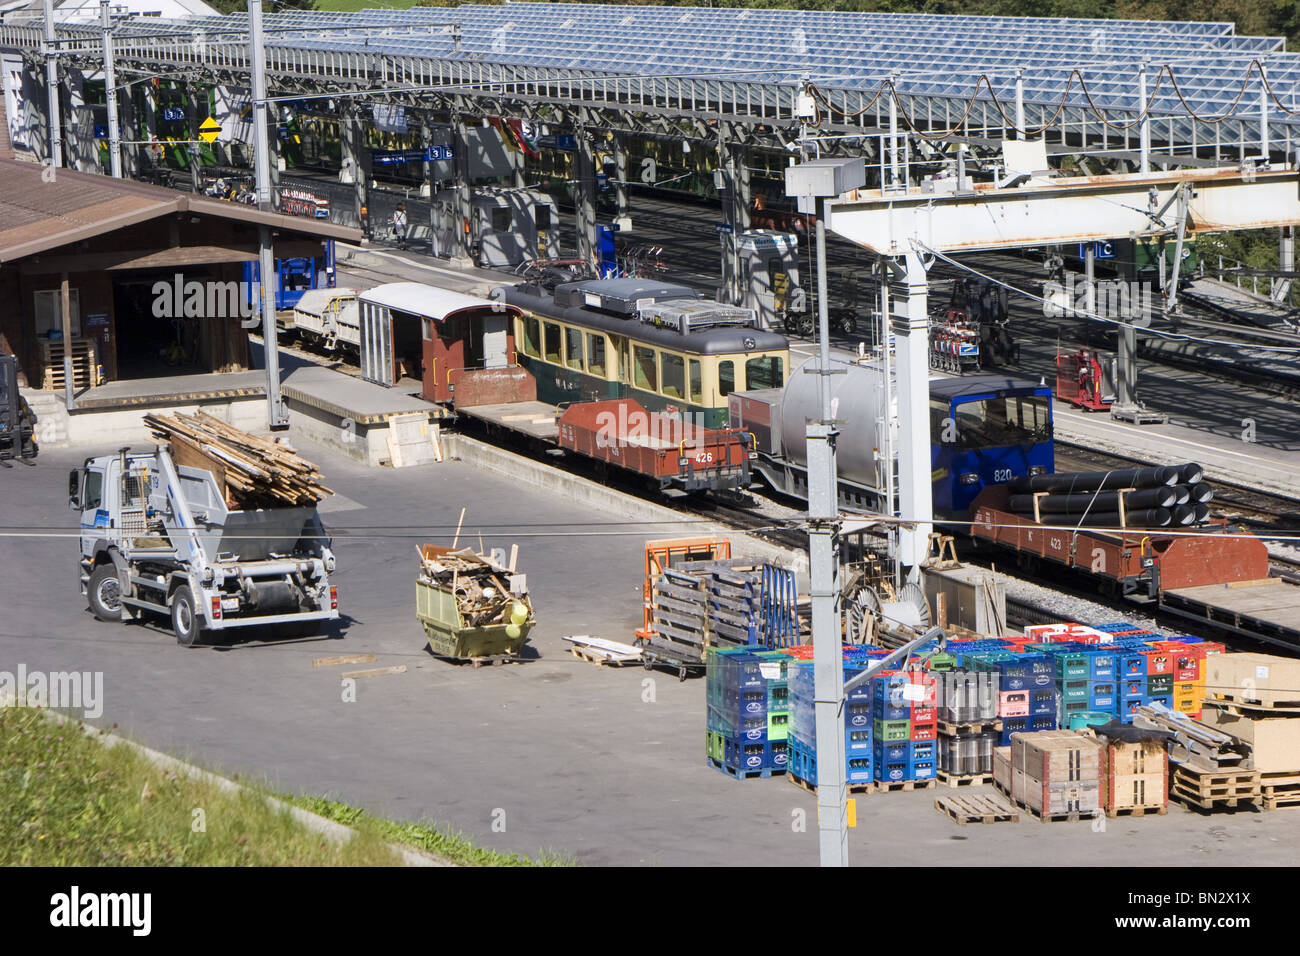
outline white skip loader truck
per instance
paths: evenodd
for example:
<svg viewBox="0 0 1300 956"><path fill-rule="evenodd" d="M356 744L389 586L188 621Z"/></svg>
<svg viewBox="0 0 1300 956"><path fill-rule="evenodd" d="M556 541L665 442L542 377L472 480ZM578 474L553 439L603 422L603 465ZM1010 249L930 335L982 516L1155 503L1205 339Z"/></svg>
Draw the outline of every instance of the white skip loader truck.
<svg viewBox="0 0 1300 956"><path fill-rule="evenodd" d="M256 625L271 626L278 637L304 636L323 621L339 618L337 588L329 581L336 562L314 503L252 508L231 508L224 482L209 469L177 465L166 446L145 454L128 452L88 459L69 475L70 508L80 512L80 583L91 610L100 621L134 621L148 614L168 616L180 644L193 647L211 633Z"/></svg>

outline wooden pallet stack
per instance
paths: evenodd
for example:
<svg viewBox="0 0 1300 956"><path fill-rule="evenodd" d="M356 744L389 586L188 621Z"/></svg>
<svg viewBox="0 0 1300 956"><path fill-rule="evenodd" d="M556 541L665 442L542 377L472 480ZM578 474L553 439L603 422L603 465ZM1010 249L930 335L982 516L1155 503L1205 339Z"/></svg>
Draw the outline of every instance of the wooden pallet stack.
<svg viewBox="0 0 1300 956"><path fill-rule="evenodd" d="M79 391L101 384L99 360L95 341L88 339L73 339L68 353L72 358L73 381L74 390ZM41 344L44 369L42 390L63 390L65 386L65 346L62 340L42 340Z"/></svg>
<svg viewBox="0 0 1300 956"><path fill-rule="evenodd" d="M1101 747L1096 738L1071 731L1051 730L1013 734L1011 738L1010 796L1013 802L1043 822L1088 820L1101 812Z"/></svg>
<svg viewBox="0 0 1300 956"><path fill-rule="evenodd" d="M1206 700L1202 715L1203 724L1238 740L1246 754L1244 766L1257 774L1258 802L1265 811L1300 805L1300 661L1263 654L1225 654L1207 658Z"/></svg>
<svg viewBox="0 0 1300 956"><path fill-rule="evenodd" d="M1102 765L1101 772L1103 806L1107 816L1113 818L1120 816L1143 816L1149 813L1164 815L1167 811L1169 784L1169 757L1164 740L1156 736L1135 740L1122 740L1099 733Z"/></svg>
<svg viewBox="0 0 1300 956"><path fill-rule="evenodd" d="M143 420L158 439L169 441L176 464L202 468L212 472L230 505L243 510L300 505L313 505L334 492L323 484L321 474L314 464L301 457L286 443L253 435L236 428L200 410L195 414L146 414Z"/></svg>

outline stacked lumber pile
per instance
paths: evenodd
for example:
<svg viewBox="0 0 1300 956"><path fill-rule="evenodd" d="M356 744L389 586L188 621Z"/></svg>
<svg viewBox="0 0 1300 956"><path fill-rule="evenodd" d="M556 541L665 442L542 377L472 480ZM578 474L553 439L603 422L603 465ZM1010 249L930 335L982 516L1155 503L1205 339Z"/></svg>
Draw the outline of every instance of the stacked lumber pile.
<svg viewBox="0 0 1300 956"><path fill-rule="evenodd" d="M424 582L452 592L465 627L481 627L511 623L511 614L519 598L511 588L521 591L519 578L470 549L455 551L427 545L419 549L422 568L420 577Z"/></svg>
<svg viewBox="0 0 1300 956"><path fill-rule="evenodd" d="M216 476L230 505L243 510L291 505L312 505L334 492L322 484L322 477L315 464L304 459L287 443L251 435L199 410L196 414L146 414L144 420L157 439L170 441L176 463L206 468Z"/></svg>

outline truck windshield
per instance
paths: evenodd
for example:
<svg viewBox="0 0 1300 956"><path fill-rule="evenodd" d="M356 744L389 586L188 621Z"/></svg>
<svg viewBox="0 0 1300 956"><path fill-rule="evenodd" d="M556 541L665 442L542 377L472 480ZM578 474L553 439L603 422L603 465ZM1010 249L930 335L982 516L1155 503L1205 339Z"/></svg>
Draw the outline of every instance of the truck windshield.
<svg viewBox="0 0 1300 956"><path fill-rule="evenodd" d="M961 403L955 407L957 442L961 447L969 448L1028 446L1043 442L1051 438L1050 408L1049 399L1044 396L1030 395L1015 397L999 397Z"/></svg>

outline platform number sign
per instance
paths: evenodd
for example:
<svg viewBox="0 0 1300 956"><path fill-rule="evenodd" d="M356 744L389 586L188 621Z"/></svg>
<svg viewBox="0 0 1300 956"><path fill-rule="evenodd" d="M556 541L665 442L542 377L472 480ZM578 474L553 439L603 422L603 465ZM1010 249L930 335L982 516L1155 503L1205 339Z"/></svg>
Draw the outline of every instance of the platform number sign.
<svg viewBox="0 0 1300 956"><path fill-rule="evenodd" d="M1115 253L1113 244L1109 241L1100 241L1091 243L1079 243L1078 248L1078 259L1086 259L1087 249L1091 244L1094 259L1115 259Z"/></svg>

